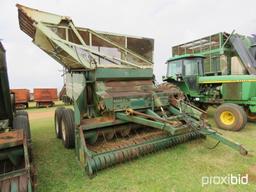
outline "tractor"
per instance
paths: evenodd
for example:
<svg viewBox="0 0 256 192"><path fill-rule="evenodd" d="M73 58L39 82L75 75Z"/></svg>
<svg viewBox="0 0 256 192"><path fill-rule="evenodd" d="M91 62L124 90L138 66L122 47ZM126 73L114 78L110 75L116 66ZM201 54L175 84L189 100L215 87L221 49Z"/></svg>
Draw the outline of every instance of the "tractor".
<svg viewBox="0 0 256 192"><path fill-rule="evenodd" d="M256 54L256 38L253 36L245 36L237 34L233 32L230 34L223 32L209 36L172 47L173 56L167 62L167 75L162 79L166 82L162 86L168 87L174 85L183 92L187 100L203 110L207 110L209 106L217 107L214 116L215 123L219 128L232 131L238 131L244 128L248 120L251 121L256 121Z"/></svg>

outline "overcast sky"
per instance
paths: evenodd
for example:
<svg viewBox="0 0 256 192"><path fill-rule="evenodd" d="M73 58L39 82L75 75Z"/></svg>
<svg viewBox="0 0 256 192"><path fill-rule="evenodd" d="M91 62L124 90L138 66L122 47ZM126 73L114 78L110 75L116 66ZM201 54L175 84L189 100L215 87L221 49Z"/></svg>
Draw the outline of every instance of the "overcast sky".
<svg viewBox="0 0 256 192"><path fill-rule="evenodd" d="M18 22L16 3L22 4L37 9L71 17L77 26L86 27L97 30L141 36L150 37L155 39L154 63L154 69L156 77L160 81L162 75L165 75L166 67L165 62L167 58L171 56L171 48L172 46L215 33L224 31L230 32L234 29L239 33L248 35L256 33L256 16L255 12L256 4L256 0L160 0L67 0L45 0L41 1L31 0L1 0L0 33L0 37L7 51L7 59L9 78L10 84L12 88L27 88L32 89L35 87L57 87L59 90L63 84L60 71L62 69L60 65L33 44L28 36L19 29Z"/></svg>

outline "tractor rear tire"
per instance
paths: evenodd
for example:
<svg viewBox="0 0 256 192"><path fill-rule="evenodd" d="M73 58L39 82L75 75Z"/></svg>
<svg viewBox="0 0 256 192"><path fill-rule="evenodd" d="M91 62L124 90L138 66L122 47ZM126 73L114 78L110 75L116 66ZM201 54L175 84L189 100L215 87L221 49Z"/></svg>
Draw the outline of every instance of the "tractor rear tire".
<svg viewBox="0 0 256 192"><path fill-rule="evenodd" d="M75 144L75 126L74 115L74 111L71 109L67 109L63 110L61 119L62 137L62 141L65 148L74 148Z"/></svg>
<svg viewBox="0 0 256 192"><path fill-rule="evenodd" d="M13 122L13 129L15 130L22 129L24 132L26 136L29 143L31 143L31 134L29 122L28 117L24 115L16 115L18 116L14 117Z"/></svg>
<svg viewBox="0 0 256 192"><path fill-rule="evenodd" d="M158 86L158 90L163 91L167 93L171 94L169 98L169 103L175 106L177 106L177 101L186 99L184 94L179 87L174 84L165 82L166 83L163 83Z"/></svg>
<svg viewBox="0 0 256 192"><path fill-rule="evenodd" d="M62 137L62 133L61 122L62 114L65 109L64 107L57 107L55 111L54 120L55 132L56 138L57 138L61 139Z"/></svg>
<svg viewBox="0 0 256 192"><path fill-rule="evenodd" d="M214 115L214 118L215 122L219 128L226 130L233 131L239 131L244 128L247 122L247 116L243 108L240 106L236 104L229 103L225 103L225 104L220 105L217 109Z"/></svg>

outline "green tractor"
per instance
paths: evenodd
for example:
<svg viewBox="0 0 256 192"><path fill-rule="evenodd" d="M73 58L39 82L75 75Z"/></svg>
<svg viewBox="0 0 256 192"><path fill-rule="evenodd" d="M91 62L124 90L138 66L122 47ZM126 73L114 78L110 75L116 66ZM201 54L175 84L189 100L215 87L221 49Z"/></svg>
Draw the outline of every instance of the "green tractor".
<svg viewBox="0 0 256 192"><path fill-rule="evenodd" d="M245 127L247 120L252 121L256 121L256 56L256 39L254 36L250 37L232 33L231 34L225 33L219 33L190 42L172 47L173 55L167 62L167 74L164 78L164 86L177 86L185 95L187 99L201 109L206 110L210 106L218 106L213 117L218 127L225 130L238 131Z"/></svg>

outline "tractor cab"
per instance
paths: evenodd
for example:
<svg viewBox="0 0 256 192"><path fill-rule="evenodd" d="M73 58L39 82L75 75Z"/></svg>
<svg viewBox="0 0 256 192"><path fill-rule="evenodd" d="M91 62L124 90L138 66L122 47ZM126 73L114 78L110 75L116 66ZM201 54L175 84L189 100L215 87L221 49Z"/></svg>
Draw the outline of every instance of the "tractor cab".
<svg viewBox="0 0 256 192"><path fill-rule="evenodd" d="M183 55L181 56L176 56L171 58L166 62L167 64L167 73L166 78L170 80L181 82L185 82L191 91L192 90L197 90L198 86L197 81L197 77L199 76L203 76L203 62L204 56L200 55Z"/></svg>

